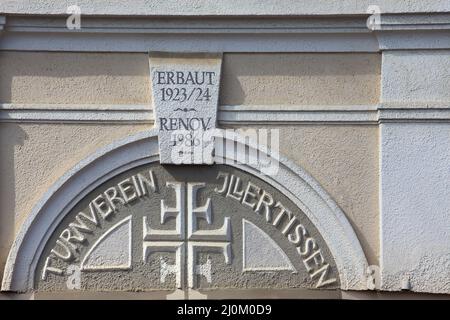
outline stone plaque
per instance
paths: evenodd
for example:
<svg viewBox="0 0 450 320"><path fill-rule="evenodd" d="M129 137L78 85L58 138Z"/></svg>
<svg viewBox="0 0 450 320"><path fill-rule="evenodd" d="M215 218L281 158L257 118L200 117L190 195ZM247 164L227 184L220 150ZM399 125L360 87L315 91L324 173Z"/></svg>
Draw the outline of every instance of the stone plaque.
<svg viewBox="0 0 450 320"><path fill-rule="evenodd" d="M316 228L299 208L279 191L259 178L234 168L222 165L188 167L153 163L125 172L106 182L94 190L75 206L59 225L47 242L38 262L34 282L35 289L39 291L89 290L96 291L159 291L170 293L176 290L207 292L215 289L302 288L335 289L341 285L334 260L326 244Z"/></svg>
<svg viewBox="0 0 450 320"><path fill-rule="evenodd" d="M150 70L153 105L155 112L155 122L159 130L159 140L160 160L161 164L212 164L214 147L213 132L216 126L216 121L222 54L185 54L163 53L150 53Z"/></svg>

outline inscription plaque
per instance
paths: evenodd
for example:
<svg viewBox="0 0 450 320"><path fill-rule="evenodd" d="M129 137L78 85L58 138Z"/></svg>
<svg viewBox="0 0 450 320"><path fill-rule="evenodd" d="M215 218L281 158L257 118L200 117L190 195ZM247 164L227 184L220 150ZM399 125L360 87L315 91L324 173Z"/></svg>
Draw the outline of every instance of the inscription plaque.
<svg viewBox="0 0 450 320"><path fill-rule="evenodd" d="M214 144L213 137L213 131L216 127L216 119L222 56L221 54L185 54L163 53L150 53L150 70L153 105L155 109L155 117L156 125L159 129L159 136L160 162L164 164L212 164Z"/></svg>
<svg viewBox="0 0 450 320"><path fill-rule="evenodd" d="M71 210L59 225L46 244L38 262L34 281L36 290L42 291L79 290L106 291L152 291L197 290L201 292L224 288L240 289L257 288L306 288L333 289L339 287L339 277L334 260L325 242L315 227L298 207L279 191L259 178L237 169L223 165L189 167L169 165L164 166L156 163L142 166L123 173L106 182L91 192Z"/></svg>

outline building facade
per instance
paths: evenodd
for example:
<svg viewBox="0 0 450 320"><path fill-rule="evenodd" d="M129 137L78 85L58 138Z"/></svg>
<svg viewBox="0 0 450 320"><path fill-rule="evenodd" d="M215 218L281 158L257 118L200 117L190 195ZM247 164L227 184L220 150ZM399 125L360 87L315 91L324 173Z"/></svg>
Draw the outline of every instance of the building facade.
<svg viewBox="0 0 450 320"><path fill-rule="evenodd" d="M450 4L446 1L312 1L127 1L23 1L0 2L0 263L1 298L37 299L49 297L222 298L232 297L341 298L408 297L450 293Z"/></svg>

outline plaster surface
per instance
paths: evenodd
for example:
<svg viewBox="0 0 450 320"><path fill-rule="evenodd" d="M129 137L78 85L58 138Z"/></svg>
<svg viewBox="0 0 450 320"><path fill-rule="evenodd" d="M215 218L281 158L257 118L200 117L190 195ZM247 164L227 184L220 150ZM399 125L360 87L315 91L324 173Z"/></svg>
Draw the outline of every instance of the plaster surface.
<svg viewBox="0 0 450 320"><path fill-rule="evenodd" d="M366 255L369 264L379 265L379 254L378 187L379 172L378 167L378 126L350 125L304 125L302 126L285 126L279 127L280 133L280 153L290 159L303 168L318 180L322 187L329 193L346 215L355 231ZM273 126L265 126L265 128L276 128Z"/></svg>
<svg viewBox="0 0 450 320"><path fill-rule="evenodd" d="M6 103L9 111L2 110L0 145L3 156L0 160L0 273L12 239L44 192L83 158L105 145L149 127L117 125L43 124L46 120L59 121L67 117L76 122L99 114L95 121L136 120L121 113L109 113L109 108L120 104L122 108L151 105L147 49L181 51L210 50L238 52L252 51L265 53L226 53L224 57L220 104L227 110L239 111L229 115L224 123L241 126L275 123L280 125L280 152L311 174L336 202L349 220L357 235L370 264L382 265L382 290L408 289L417 292L450 292L450 253L448 249L448 233L450 135L448 123L450 80L448 29L448 14L436 14L450 11L448 0L417 1L367 0L360 1L346 0L334 3L324 0L288 1L224 1L196 0L192 2L143 0L119 2L108 0L78 2L84 16L92 15L90 32L79 34L66 30L62 25L69 1L25 0L0 2L0 29L3 49L31 51L1 51L0 103ZM184 32L162 30L156 21L153 29L143 20L127 26L126 16L174 17L167 25L179 26L183 18L192 21ZM368 5L377 5L384 14L380 32L372 33L365 29ZM375 125L322 125L304 126L309 121L356 121ZM66 51L76 50L142 52L138 54L124 53L50 53L31 50ZM41 125L4 123L11 113L15 121L36 121ZM278 23L275 17L289 17L300 24ZM74 103L92 113L68 112ZM18 14L42 14L41 18L11 17ZM28 108L43 109L37 116L27 112ZM63 17L50 22L45 15L59 15ZM296 54L266 54L275 50ZM375 52L337 54L338 51ZM252 26L269 26L255 31ZM114 29L93 29L112 25ZM298 186L293 178L289 187ZM52 112L59 107L67 112ZM230 21L239 21L233 29ZM119 15L124 19L116 26ZM198 23L204 15L209 19ZM326 52L314 54L298 52Z"/></svg>
<svg viewBox="0 0 450 320"><path fill-rule="evenodd" d="M219 101L221 105L353 105L376 104L379 99L379 86L381 66L381 55L374 53L352 53L348 54L334 53L311 54L307 53L296 53L292 54L224 54L222 84Z"/></svg>
<svg viewBox="0 0 450 320"><path fill-rule="evenodd" d="M381 55L376 53L334 53L312 54L307 53L273 54L247 54L225 53L223 57L221 85L219 95L219 105L322 105L326 106L347 105L369 105L378 103L380 90ZM30 107L41 104L77 104L84 108L95 108L94 104L151 104L150 80L148 55L141 53L100 53L10 52L0 52L0 63L2 67L0 86L0 103L26 104Z"/></svg>
<svg viewBox="0 0 450 320"><path fill-rule="evenodd" d="M388 51L383 53L383 58L382 71L383 75L382 82L382 103L388 107L400 106L404 108L408 108L421 107L430 108L434 106L445 107L450 100L450 50L417 50L415 51L408 50L404 51Z"/></svg>
<svg viewBox="0 0 450 320"><path fill-rule="evenodd" d="M0 103L22 103L37 104L41 103L58 104L86 104L88 109L90 104L144 104L150 102L150 88L148 84L149 73L148 68L148 57L144 54L120 53L90 53L68 52L64 53L34 52L14 52L2 51L0 55L0 63L2 70L0 77Z"/></svg>
<svg viewBox="0 0 450 320"><path fill-rule="evenodd" d="M380 218L382 290L396 290L407 289L419 292L450 293L450 248L449 244L450 234L449 228L450 222L449 210L450 206L450 126L446 124L381 124L380 190L381 212Z"/></svg>
<svg viewBox="0 0 450 320"><path fill-rule="evenodd" d="M349 14L366 14L369 5L378 5L382 12L396 13L401 12L449 12L450 8L448 1L444 0L415 1L367 0L354 1L350 0L344 0L337 2L332 2L325 0L309 0L299 1L291 0L282 2L275 0L253 0L249 1L235 0L196 0L189 3L177 0L169 0L162 2L156 0L118 1L110 0L99 0L94 2L87 0L78 0L77 5L81 7L84 14L109 15L172 15L191 16L206 15L210 16L221 15L250 15L254 16L269 15L306 15ZM74 4L69 0L58 1L52 0L35 1L31 0L24 0L19 3L15 1L5 1L0 4L0 12L12 13L53 14L65 14L68 6Z"/></svg>
<svg viewBox="0 0 450 320"><path fill-rule="evenodd" d="M24 218L29 214L36 201L40 198L51 184L79 161L99 148L114 141L145 129L147 125L78 125L20 124L1 123L0 128L0 147L3 155L0 159L0 237L1 241L0 254L0 270L2 270L11 244L15 234Z"/></svg>

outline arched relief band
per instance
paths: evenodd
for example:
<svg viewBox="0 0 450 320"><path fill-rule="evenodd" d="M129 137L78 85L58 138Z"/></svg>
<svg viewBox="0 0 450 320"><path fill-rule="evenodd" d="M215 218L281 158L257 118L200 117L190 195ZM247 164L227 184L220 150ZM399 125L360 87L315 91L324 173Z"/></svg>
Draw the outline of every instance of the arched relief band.
<svg viewBox="0 0 450 320"><path fill-rule="evenodd" d="M33 280L38 260L46 243L60 222L77 203L90 192L107 180L134 167L159 161L158 152L157 130L152 130L134 135L103 148L82 161L63 176L47 191L24 222L11 248L6 265L2 285L2 291L26 292L33 289ZM331 198L309 174L288 160L280 156L278 173L271 176L261 175L257 165L251 166L245 164L227 163L227 165L238 168L250 174L256 175L283 193L302 210L318 230L327 244L334 258L339 273L341 289L348 290L367 290L365 273L367 261L356 235L344 214ZM238 148L238 152L250 152L258 148L249 143L246 148ZM215 158L223 163L227 156L218 149ZM235 139L228 135L225 139Z"/></svg>

